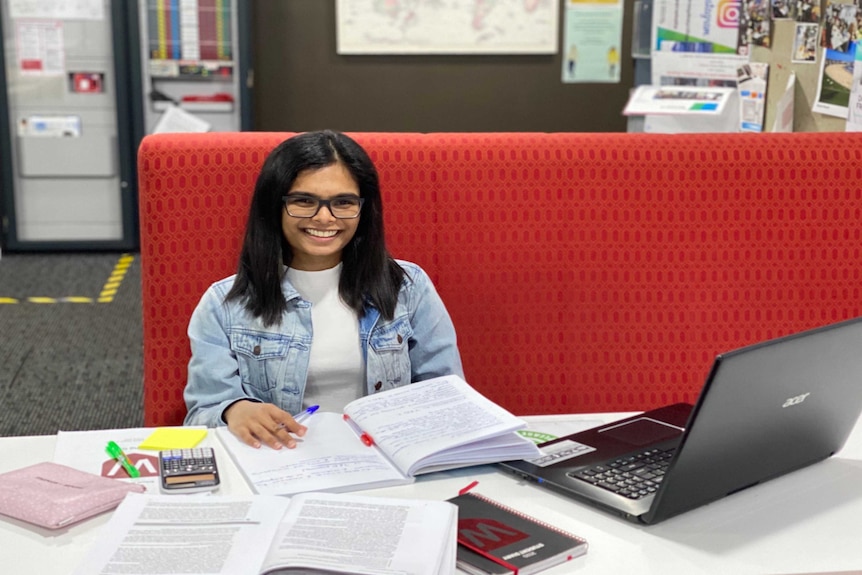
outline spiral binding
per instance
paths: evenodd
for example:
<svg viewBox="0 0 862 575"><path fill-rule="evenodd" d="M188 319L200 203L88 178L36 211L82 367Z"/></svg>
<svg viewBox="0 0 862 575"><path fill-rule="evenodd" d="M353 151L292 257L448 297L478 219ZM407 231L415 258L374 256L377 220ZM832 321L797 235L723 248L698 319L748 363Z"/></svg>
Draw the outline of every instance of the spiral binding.
<svg viewBox="0 0 862 575"><path fill-rule="evenodd" d="M484 502L512 515L518 517L527 522L536 525L559 535L576 543L578 546L583 545L588 546L588 542L583 538L542 521L532 516L517 510L479 493L468 491L478 482L475 482L459 492L459 496L470 496L480 501ZM483 557L500 565L511 571L513 575L518 575L519 571L518 567L468 542L463 540L459 537L457 542L461 545ZM566 560L574 558L570 555Z"/></svg>

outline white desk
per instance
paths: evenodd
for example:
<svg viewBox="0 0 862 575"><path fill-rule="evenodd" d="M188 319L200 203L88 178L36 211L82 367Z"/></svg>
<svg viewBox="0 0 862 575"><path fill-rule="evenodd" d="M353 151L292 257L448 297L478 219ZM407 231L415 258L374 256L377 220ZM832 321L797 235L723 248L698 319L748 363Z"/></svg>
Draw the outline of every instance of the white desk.
<svg viewBox="0 0 862 575"><path fill-rule="evenodd" d="M586 575L655 574L669 575L728 574L732 575L843 572L862 573L862 452L862 421L842 451L834 458L650 527L637 526L519 480L490 466L446 472L424 476L413 485L363 492L398 497L447 499L473 480L480 481L475 490L588 539L590 546L587 555L544 572L550 575L581 573ZM66 575L77 565L91 544L98 540L100 528L108 521L109 513L55 533L0 517L0 572L18 575ZM55 436L0 438L0 473L52 458ZM221 493L242 495L250 492L226 453L218 452L222 481ZM564 417L613 420L624 413ZM555 419L551 416L526 418L532 421Z"/></svg>

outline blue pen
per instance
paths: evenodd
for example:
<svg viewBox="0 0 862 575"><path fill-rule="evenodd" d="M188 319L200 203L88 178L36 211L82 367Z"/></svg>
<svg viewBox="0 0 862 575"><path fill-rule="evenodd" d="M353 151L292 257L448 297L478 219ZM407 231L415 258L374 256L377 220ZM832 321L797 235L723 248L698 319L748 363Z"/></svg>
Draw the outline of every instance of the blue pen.
<svg viewBox="0 0 862 575"><path fill-rule="evenodd" d="M319 405L314 405L309 407L305 410L294 417L294 421L299 423L306 419L312 414L319 409ZM276 430L284 429L287 426L283 423L279 423L276 427Z"/></svg>
<svg viewBox="0 0 862 575"><path fill-rule="evenodd" d="M313 405L294 417L294 420L299 423L303 421L319 409L319 405Z"/></svg>

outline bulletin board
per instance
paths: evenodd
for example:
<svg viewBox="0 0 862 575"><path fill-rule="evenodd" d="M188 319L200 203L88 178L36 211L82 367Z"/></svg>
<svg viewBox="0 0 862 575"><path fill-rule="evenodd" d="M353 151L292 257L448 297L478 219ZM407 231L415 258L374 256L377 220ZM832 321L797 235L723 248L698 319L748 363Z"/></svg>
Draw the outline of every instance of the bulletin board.
<svg viewBox="0 0 862 575"><path fill-rule="evenodd" d="M735 55L752 63L768 63L768 81L762 126L763 131L772 131L790 80L795 77L793 88L792 129L796 132L827 131L846 131L847 74L853 75L853 50L861 27L862 0L812 0L778 0L635 0L635 4L650 5L653 21L650 54L651 77L646 83L658 83L656 76L677 62L668 56L657 60L652 49L662 53L683 52L692 54L691 63L698 52L715 56L689 78L679 75L683 79L695 79L699 82L736 82L728 76L728 70L720 61L723 57ZM744 109L752 110L754 100L763 94L762 89L745 92L747 100L740 99ZM820 45L839 42L839 47L827 50ZM823 97L818 101L823 76ZM822 64L825 56L829 58L824 71ZM746 72L740 69L739 78L746 77Z"/></svg>
<svg viewBox="0 0 862 575"><path fill-rule="evenodd" d="M823 48L818 46L816 63L806 64L791 62L791 54L794 37L794 22L789 20L773 20L772 44L771 48L755 47L751 57L752 61L770 63L765 125L769 131L774 122L777 104L783 92L791 73L795 72L796 78L794 116L794 132L811 132L816 131L827 132L836 131L841 132L845 131L845 119L813 112L812 107L816 99L820 69L820 60L823 56Z"/></svg>

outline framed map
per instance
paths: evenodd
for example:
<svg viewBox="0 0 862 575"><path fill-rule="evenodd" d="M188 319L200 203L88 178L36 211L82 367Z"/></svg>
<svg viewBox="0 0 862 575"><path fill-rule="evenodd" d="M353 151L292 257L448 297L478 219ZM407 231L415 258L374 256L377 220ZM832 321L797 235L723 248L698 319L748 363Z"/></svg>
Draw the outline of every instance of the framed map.
<svg viewBox="0 0 862 575"><path fill-rule="evenodd" d="M559 0L336 0L337 54L554 54L558 49Z"/></svg>

